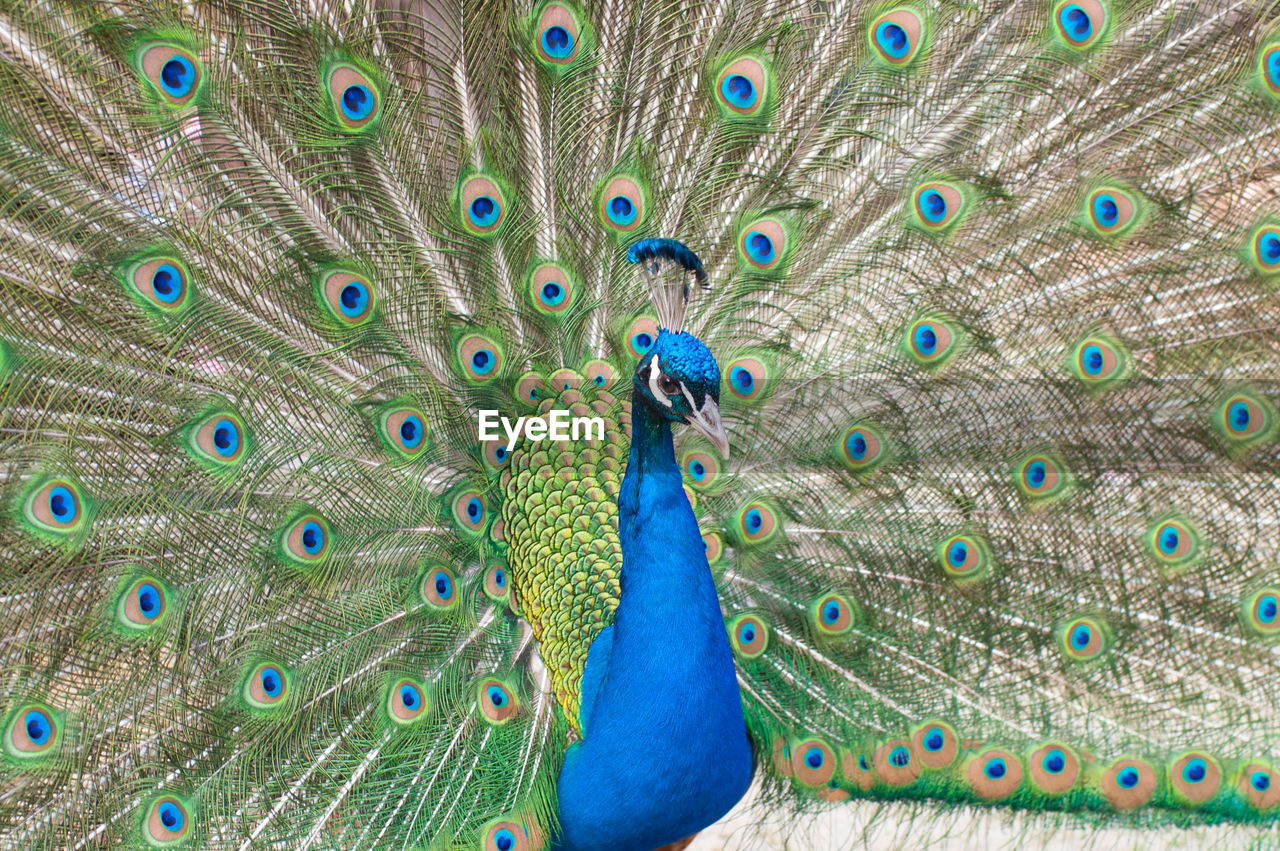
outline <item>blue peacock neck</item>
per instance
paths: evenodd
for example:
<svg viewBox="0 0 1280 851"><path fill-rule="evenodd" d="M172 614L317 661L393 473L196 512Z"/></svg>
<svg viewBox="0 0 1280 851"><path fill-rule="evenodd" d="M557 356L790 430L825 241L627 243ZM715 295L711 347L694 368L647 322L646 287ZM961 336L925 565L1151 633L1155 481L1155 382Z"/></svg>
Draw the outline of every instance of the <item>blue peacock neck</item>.
<svg viewBox="0 0 1280 851"><path fill-rule="evenodd" d="M752 763L734 665L714 584L698 525L684 492L668 422L650 412L638 393L633 399L631 450L619 497L619 529L622 551L622 591L613 626L592 646L584 679L584 739L569 750L558 782L563 849L648 849L681 839L714 822L737 802L749 785Z"/></svg>

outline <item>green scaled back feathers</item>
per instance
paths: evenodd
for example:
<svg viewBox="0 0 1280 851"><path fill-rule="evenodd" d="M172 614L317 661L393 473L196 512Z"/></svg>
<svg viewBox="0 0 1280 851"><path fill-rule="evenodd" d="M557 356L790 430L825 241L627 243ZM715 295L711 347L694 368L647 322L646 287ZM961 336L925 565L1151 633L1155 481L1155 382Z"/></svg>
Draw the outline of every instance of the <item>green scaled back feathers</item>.
<svg viewBox="0 0 1280 851"><path fill-rule="evenodd" d="M628 446L629 376L659 331L625 248L647 235L679 238L700 255L714 287L692 304L689 327L718 357L732 458L683 433L675 449L720 593L760 779L753 816L872 799L914 837L953 833L957 805L1006 809L1029 842L1062 826L1119 828L1126 844L1149 845L1148 827L1192 827L1197 844L1243 845L1280 813L1276 638L1279 634L1280 214L1272 183L1280 163L1280 21L1273 3L1040 0L867 4L498 2L0 3L0 583L4 664L0 678L0 845L46 849L122 847L547 849L555 833L555 775L579 722L586 654L622 594L615 500ZM606 434L562 443L478 438L480 411L533 417L559 408L604 418Z"/></svg>

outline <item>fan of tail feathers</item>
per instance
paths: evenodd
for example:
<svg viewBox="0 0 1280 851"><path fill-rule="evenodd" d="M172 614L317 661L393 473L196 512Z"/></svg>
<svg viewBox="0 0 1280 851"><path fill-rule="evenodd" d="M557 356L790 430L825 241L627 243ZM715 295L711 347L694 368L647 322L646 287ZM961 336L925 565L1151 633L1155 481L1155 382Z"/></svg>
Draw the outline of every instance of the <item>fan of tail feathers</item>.
<svg viewBox="0 0 1280 851"><path fill-rule="evenodd" d="M0 830L11 847L72 849L135 846L538 849L555 841L555 776L576 729L584 648L609 620L619 595L616 495L626 453L629 376L658 329L626 249L641 237L677 237L701 256L712 290L694 297L689 326L719 359L731 461L687 432L675 446L720 592L756 758L759 811L850 799L900 800L920 828L956 804L1008 808L1029 826L1054 817L1134 827L1273 822L1280 802L1277 415L1280 369L1280 32L1273 3L1110 0L854 3L417 2L94 3L0 2L0 497L0 625ZM608 434L569 444L477 440L480 410L514 417L556 407L604 417ZM535 597L526 567L536 546L576 556L557 578L565 594Z"/></svg>

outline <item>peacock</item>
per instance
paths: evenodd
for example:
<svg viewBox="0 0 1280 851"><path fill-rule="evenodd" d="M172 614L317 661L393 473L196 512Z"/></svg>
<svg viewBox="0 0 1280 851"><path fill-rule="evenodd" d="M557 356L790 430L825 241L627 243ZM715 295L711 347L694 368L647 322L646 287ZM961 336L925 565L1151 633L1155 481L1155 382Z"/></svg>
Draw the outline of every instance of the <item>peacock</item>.
<svg viewBox="0 0 1280 851"><path fill-rule="evenodd" d="M1280 6L1270 0L244 0L0 0L0 846L16 849L160 848L571 851L679 848L748 796L752 824L857 810L894 821L905 848L958 814L998 814L1028 843L1065 825L1146 846L1157 829L1237 846L1275 841L1280 801L1280 412Z"/></svg>

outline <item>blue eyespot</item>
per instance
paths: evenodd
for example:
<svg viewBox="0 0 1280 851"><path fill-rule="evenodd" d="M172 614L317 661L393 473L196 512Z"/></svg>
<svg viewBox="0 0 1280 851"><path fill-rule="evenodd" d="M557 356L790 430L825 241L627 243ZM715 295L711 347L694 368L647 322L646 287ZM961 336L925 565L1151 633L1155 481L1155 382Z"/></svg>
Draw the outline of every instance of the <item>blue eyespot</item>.
<svg viewBox="0 0 1280 851"><path fill-rule="evenodd" d="M1261 597L1258 601L1255 609L1258 620L1266 624L1270 624L1275 622L1278 613L1280 613L1280 603L1274 595L1266 594Z"/></svg>
<svg viewBox="0 0 1280 851"><path fill-rule="evenodd" d="M406 683L400 687L400 698L402 703L407 709L414 710L419 706L420 702L416 689Z"/></svg>
<svg viewBox="0 0 1280 851"><path fill-rule="evenodd" d="M474 522L478 522L483 515L483 506L479 498L473 496L468 501L466 505L466 512L469 518Z"/></svg>
<svg viewBox="0 0 1280 851"><path fill-rule="evenodd" d="M1007 766L1005 760L997 757L989 760L984 767L984 774L990 779L996 780L1004 777L1007 772Z"/></svg>
<svg viewBox="0 0 1280 851"><path fill-rule="evenodd" d="M1265 792L1271 784L1270 778L1267 772L1257 771L1252 774L1250 778L1250 783L1253 788L1260 792Z"/></svg>
<svg viewBox="0 0 1280 851"><path fill-rule="evenodd" d="M750 371L743 367L739 366L730 370L729 380L732 388L742 395L749 395L753 390L755 380Z"/></svg>
<svg viewBox="0 0 1280 851"><path fill-rule="evenodd" d="M805 752L804 761L809 768L814 769L818 769L822 767L824 760L824 756L822 748L814 746L810 748Z"/></svg>
<svg viewBox="0 0 1280 851"><path fill-rule="evenodd" d="M500 214L500 206L495 199L486 195L481 195L473 199L468 208L468 216L472 223L478 227L487 228L495 224Z"/></svg>
<svg viewBox="0 0 1280 851"><path fill-rule="evenodd" d="M846 445L850 456L855 460L861 461L865 456L867 451L867 442L863 433L855 430L851 433L846 441Z"/></svg>
<svg viewBox="0 0 1280 851"><path fill-rule="evenodd" d="M1251 417L1249 406L1245 401L1235 401L1230 405L1228 413L1228 418L1231 429L1238 432L1242 432L1247 430L1250 423Z"/></svg>
<svg viewBox="0 0 1280 851"><path fill-rule="evenodd" d="M884 52L894 59L901 59L907 55L910 50L910 44L908 36L903 27L892 21L883 21L878 26L875 34L877 43Z"/></svg>
<svg viewBox="0 0 1280 851"><path fill-rule="evenodd" d="M920 194L919 202L921 215L928 221L935 224L940 223L946 219L947 213L946 201L942 194L935 189L929 188Z"/></svg>
<svg viewBox="0 0 1280 851"><path fill-rule="evenodd" d="M138 588L138 604L139 610L144 617L151 620L158 616L161 610L161 595L156 586L150 583L145 583Z"/></svg>
<svg viewBox="0 0 1280 851"><path fill-rule="evenodd" d="M1081 623L1073 629L1071 635L1071 642L1073 646L1079 650L1083 650L1089 646L1092 637L1090 627Z"/></svg>
<svg viewBox="0 0 1280 851"><path fill-rule="evenodd" d="M151 283L153 291L157 299L166 304L171 304L178 300L183 290L181 273L173 264L163 263L158 266L153 274Z"/></svg>
<svg viewBox="0 0 1280 851"><path fill-rule="evenodd" d="M476 374L481 375L485 375L492 371L498 359L489 351L485 349L476 350L472 355L471 360L472 367Z"/></svg>
<svg viewBox="0 0 1280 851"><path fill-rule="evenodd" d="M841 609L839 603L834 600L830 600L823 608L822 612L823 620L828 624L834 624L840 619Z"/></svg>
<svg viewBox="0 0 1280 851"><path fill-rule="evenodd" d="M758 231L749 231L744 240L744 248L750 260L757 264L764 265L772 263L776 255L773 240L766 235Z"/></svg>
<svg viewBox="0 0 1280 851"><path fill-rule="evenodd" d="M443 571L438 571L433 578L433 582L436 592L443 601L447 601L452 598L453 592L452 580L449 574Z"/></svg>
<svg viewBox="0 0 1280 851"><path fill-rule="evenodd" d="M623 195L615 195L606 202L605 207L606 214L611 222L619 226L628 226L634 223L638 213L638 209L631 199Z"/></svg>
<svg viewBox="0 0 1280 851"><path fill-rule="evenodd" d="M1046 464L1042 461L1033 461L1027 468L1026 476L1029 485L1034 488L1038 488L1042 486L1046 477Z"/></svg>
<svg viewBox="0 0 1280 851"><path fill-rule="evenodd" d="M283 686L283 678L278 670L272 667L268 666L263 668L260 674L260 682L264 693L267 697L274 698L280 696Z"/></svg>
<svg viewBox="0 0 1280 851"><path fill-rule="evenodd" d="M160 74L160 83L165 92L173 98L182 98L191 92L197 78L196 70L192 62L184 56L176 54L163 64Z"/></svg>
<svg viewBox="0 0 1280 851"><path fill-rule="evenodd" d="M1280 236L1273 232L1266 232L1259 239L1259 249L1265 263L1269 266L1274 266L1280 263ZM1280 53L1279 51L1273 61L1280 62Z"/></svg>
<svg viewBox="0 0 1280 851"><path fill-rule="evenodd" d="M362 84L354 84L346 87L342 94L340 101L341 110L346 117L353 121L359 121L368 117L373 110L375 105L374 95L368 87Z"/></svg>
<svg viewBox="0 0 1280 851"><path fill-rule="evenodd" d="M1044 757L1042 761L1042 766L1047 773L1054 774L1059 774L1066 768L1066 761L1065 756L1061 750L1055 749L1048 752Z"/></svg>
<svg viewBox="0 0 1280 851"><path fill-rule="evenodd" d="M506 579L505 572L501 567L496 567L493 572L492 577L493 583L499 588L504 588L506 585Z"/></svg>
<svg viewBox="0 0 1280 851"><path fill-rule="evenodd" d="M1175 555L1179 547L1180 537L1178 529L1172 525L1167 525L1159 533L1158 541L1161 551L1167 555Z"/></svg>
<svg viewBox="0 0 1280 851"><path fill-rule="evenodd" d="M1273 89L1280 89L1280 50L1273 50L1267 55L1266 64L1266 68L1268 80ZM1280 244L1277 247L1277 257L1280 258Z"/></svg>
<svg viewBox="0 0 1280 851"><path fill-rule="evenodd" d="M552 281L544 284L541 291L542 299L547 306L554 307L560 305L565 300L566 294L566 290L559 283Z"/></svg>
<svg viewBox="0 0 1280 851"><path fill-rule="evenodd" d="M654 342L653 336L646 332L641 332L634 335L631 339L632 350L642 353L647 352Z"/></svg>
<svg viewBox="0 0 1280 851"><path fill-rule="evenodd" d="M182 809L170 802L167 801L160 804L157 811L159 819L161 823L168 832L177 833L182 830L185 821Z"/></svg>
<svg viewBox="0 0 1280 851"><path fill-rule="evenodd" d="M1101 372L1104 362L1103 354L1100 348L1095 345L1088 345L1083 350L1081 356L1081 363L1084 371L1090 375L1097 375Z"/></svg>
<svg viewBox="0 0 1280 851"><path fill-rule="evenodd" d="M497 831L493 834L493 842L498 851L510 851L515 847L516 841L514 834L511 831L504 828Z"/></svg>
<svg viewBox="0 0 1280 851"><path fill-rule="evenodd" d="M763 524L763 518L761 512L757 509L753 508L746 513L744 521L748 533L757 532Z"/></svg>
<svg viewBox="0 0 1280 851"><path fill-rule="evenodd" d="M408 415L402 422L399 430L401 441L406 449L415 449L421 442L425 432L420 418L415 415Z"/></svg>
<svg viewBox="0 0 1280 851"><path fill-rule="evenodd" d="M1195 758L1188 761L1184 766L1182 772L1183 779L1190 783L1199 783L1204 780L1207 774L1207 765L1204 759Z"/></svg>
<svg viewBox="0 0 1280 851"><path fill-rule="evenodd" d="M350 281L341 291L339 298L339 309L345 316L355 318L364 313L369 300L369 291L361 281Z"/></svg>
<svg viewBox="0 0 1280 851"><path fill-rule="evenodd" d="M501 708L505 706L508 699L504 690L496 686L492 685L487 689L487 694L490 702L494 707Z"/></svg>
<svg viewBox="0 0 1280 851"><path fill-rule="evenodd" d="M968 558L968 546L963 540L957 540L948 547L947 556L949 563L954 567L959 568L963 566Z"/></svg>
<svg viewBox="0 0 1280 851"><path fill-rule="evenodd" d="M45 745L52 733L52 727L47 716L43 712L32 710L27 712L23 720L28 738L36 745Z"/></svg>
<svg viewBox="0 0 1280 851"><path fill-rule="evenodd" d="M233 457L239 449L239 430L234 422L228 419L222 419L214 424L213 439L213 446L218 455L224 457Z"/></svg>
<svg viewBox="0 0 1280 851"><path fill-rule="evenodd" d="M739 637L740 641L744 644L749 644L755 640L756 635L754 627L750 624L745 624L740 628Z"/></svg>
<svg viewBox="0 0 1280 851"><path fill-rule="evenodd" d="M1093 199L1093 210L1095 218L1101 226L1110 228L1115 226L1119 220L1119 207L1112 194L1100 193Z"/></svg>
<svg viewBox="0 0 1280 851"><path fill-rule="evenodd" d="M943 734L940 730L933 728L924 737L923 742L925 749L931 752L936 752L942 749L945 743L945 738Z"/></svg>
<svg viewBox="0 0 1280 851"><path fill-rule="evenodd" d="M49 510L54 521L64 525L72 523L76 519L77 511L77 502L69 489L60 485L52 488L49 492Z"/></svg>
<svg viewBox="0 0 1280 851"><path fill-rule="evenodd" d="M706 469L702 462L695 460L691 462L689 469L691 476L696 480L700 482L705 479Z"/></svg>
<svg viewBox="0 0 1280 851"><path fill-rule="evenodd" d="M937 336L932 326L926 323L921 323L915 330L913 337L913 342L916 349L920 354L927 356L934 354L937 346Z"/></svg>
<svg viewBox="0 0 1280 851"><path fill-rule="evenodd" d="M304 524L301 538L303 547L309 555L317 555L323 550L325 543L325 534L323 529L320 524L314 521L308 521Z"/></svg>
<svg viewBox="0 0 1280 851"><path fill-rule="evenodd" d="M721 94L728 103L740 109L748 109L754 105L757 99L757 93L754 85L749 78L741 74L730 74L725 77L721 84Z"/></svg>
<svg viewBox="0 0 1280 851"><path fill-rule="evenodd" d="M1078 43L1088 41L1093 31L1092 23L1088 14L1079 6L1072 3L1061 8L1059 12L1059 21L1062 32L1069 39Z"/></svg>
<svg viewBox="0 0 1280 851"><path fill-rule="evenodd" d="M906 767L910 762L910 754L907 748L902 746L896 746L889 754L889 762L894 766L900 768Z"/></svg>
<svg viewBox="0 0 1280 851"><path fill-rule="evenodd" d="M1124 767L1116 776L1117 784L1124 788L1129 789L1134 788L1139 783L1139 773L1133 766Z"/></svg>
<svg viewBox="0 0 1280 851"><path fill-rule="evenodd" d="M548 56L559 59L567 58L573 53L574 45L573 35L564 27L559 25L553 25L543 30L541 38L541 45L543 50Z"/></svg>

